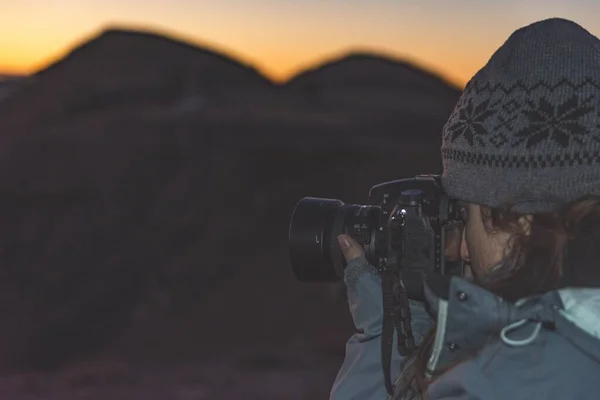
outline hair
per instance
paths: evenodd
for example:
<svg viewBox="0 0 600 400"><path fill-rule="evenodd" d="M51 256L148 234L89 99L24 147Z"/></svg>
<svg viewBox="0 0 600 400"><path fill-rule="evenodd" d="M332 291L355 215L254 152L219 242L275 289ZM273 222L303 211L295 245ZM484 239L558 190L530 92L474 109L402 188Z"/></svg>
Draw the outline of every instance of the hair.
<svg viewBox="0 0 600 400"><path fill-rule="evenodd" d="M521 223L523 215L512 211L509 205L498 208L481 207L481 214L486 231L491 234L501 231L509 233L508 252L503 261L502 266L486 273L484 277L478 278L475 283L508 301L515 301L522 298L566 287L600 287L600 269L596 265L600 255L600 196L588 196L558 207L551 212L533 214L533 218L529 218L529 226ZM426 399L426 391L432 380L425 377L427 362L435 337L435 326L425 337L415 352L408 359L399 381L399 399ZM448 371L451 367L435 375L438 376ZM467 360L463 359L458 364Z"/></svg>

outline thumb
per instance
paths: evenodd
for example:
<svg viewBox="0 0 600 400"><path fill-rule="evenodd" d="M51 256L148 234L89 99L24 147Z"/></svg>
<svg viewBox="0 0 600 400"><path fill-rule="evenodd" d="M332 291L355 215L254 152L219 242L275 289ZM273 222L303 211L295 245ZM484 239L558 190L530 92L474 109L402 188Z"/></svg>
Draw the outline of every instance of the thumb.
<svg viewBox="0 0 600 400"><path fill-rule="evenodd" d="M364 256L364 249L355 239L348 235L342 234L337 237L342 253L344 257L347 262L351 260L359 257Z"/></svg>

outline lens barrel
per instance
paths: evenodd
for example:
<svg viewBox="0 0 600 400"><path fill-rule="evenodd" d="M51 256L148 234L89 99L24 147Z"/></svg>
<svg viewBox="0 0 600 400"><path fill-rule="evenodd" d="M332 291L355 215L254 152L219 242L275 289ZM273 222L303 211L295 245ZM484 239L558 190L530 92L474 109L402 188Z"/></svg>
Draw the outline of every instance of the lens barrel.
<svg viewBox="0 0 600 400"><path fill-rule="evenodd" d="M340 200L309 197L305 197L298 202L293 212L289 228L289 245L290 259L293 271L298 280L304 282L334 282L340 279L332 263L331 256L331 238L333 234L333 226L337 210L345 204Z"/></svg>
<svg viewBox="0 0 600 400"><path fill-rule="evenodd" d="M351 204L344 204L341 200L309 197L305 197L298 202L294 210L289 227L289 245L290 259L293 271L297 279L303 282L335 282L341 278L346 264L336 237L343 233L349 234L363 246L367 259L372 263L375 246L374 230L378 225L379 208L372 206L366 206Z"/></svg>

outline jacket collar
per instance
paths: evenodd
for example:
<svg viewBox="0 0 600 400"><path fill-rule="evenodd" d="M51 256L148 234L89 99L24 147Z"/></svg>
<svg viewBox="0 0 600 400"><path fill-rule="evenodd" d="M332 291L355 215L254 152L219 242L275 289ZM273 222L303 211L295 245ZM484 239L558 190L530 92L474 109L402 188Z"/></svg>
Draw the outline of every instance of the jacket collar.
<svg viewBox="0 0 600 400"><path fill-rule="evenodd" d="M444 369L461 360L473 355L491 341L498 339L511 346L523 346L529 344L535 340L540 330L552 328L600 362L600 289L564 289L521 300L514 303L506 301L486 290L460 277L435 276L429 278L425 286L425 297L433 314L437 315L437 329L435 342L428 363L428 368L431 374Z"/></svg>

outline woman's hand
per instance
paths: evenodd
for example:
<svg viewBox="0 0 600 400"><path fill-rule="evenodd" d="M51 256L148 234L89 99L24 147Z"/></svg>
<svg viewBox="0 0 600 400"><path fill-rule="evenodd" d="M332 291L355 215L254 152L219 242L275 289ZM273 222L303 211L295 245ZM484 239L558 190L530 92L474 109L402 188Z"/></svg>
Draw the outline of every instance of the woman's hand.
<svg viewBox="0 0 600 400"><path fill-rule="evenodd" d="M350 235L342 234L337 237L343 255L346 261L347 262L351 260L365 255L363 247L353 238Z"/></svg>

